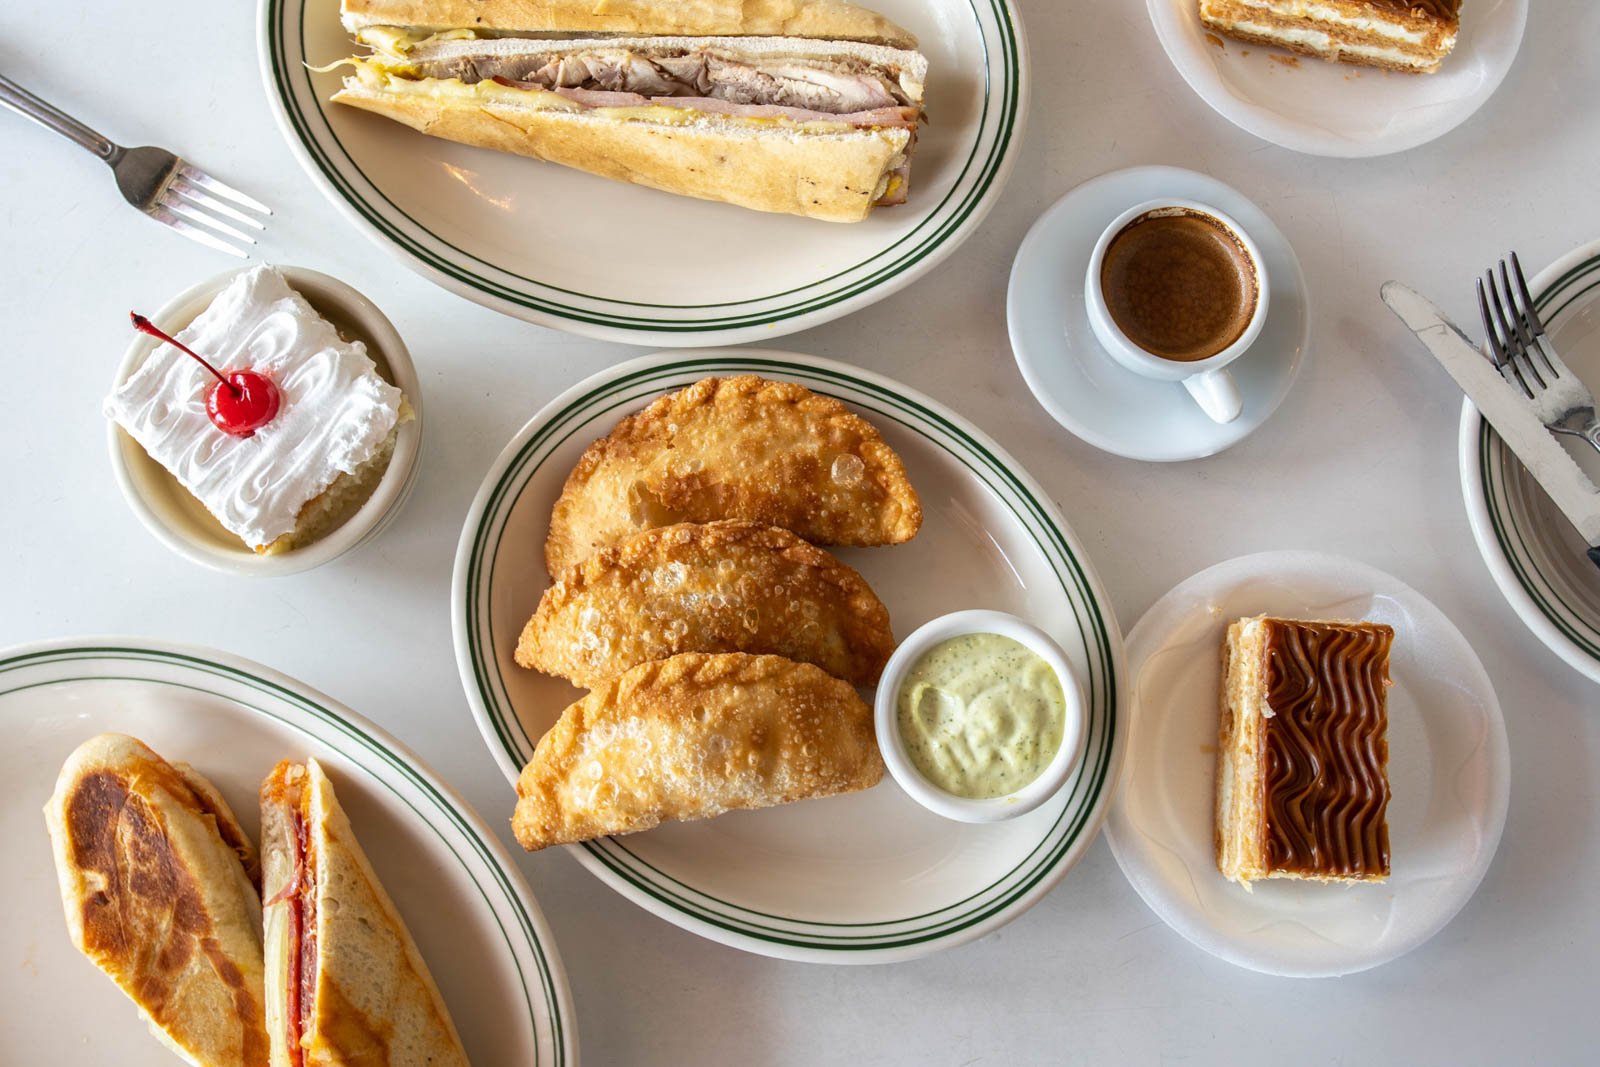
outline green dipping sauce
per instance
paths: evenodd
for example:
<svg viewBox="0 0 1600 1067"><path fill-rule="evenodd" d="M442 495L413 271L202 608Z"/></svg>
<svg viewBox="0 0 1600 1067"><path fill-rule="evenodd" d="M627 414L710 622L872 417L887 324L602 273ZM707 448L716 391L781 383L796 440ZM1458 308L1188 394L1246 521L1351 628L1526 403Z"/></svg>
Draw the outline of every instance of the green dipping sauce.
<svg viewBox="0 0 1600 1067"><path fill-rule="evenodd" d="M931 648L908 671L897 696L897 726L913 766L932 784L958 797L984 800L1011 794L1036 779L1059 751L1064 733L1065 699L1062 684L1048 662L1021 643L998 634L978 633L953 637Z"/></svg>

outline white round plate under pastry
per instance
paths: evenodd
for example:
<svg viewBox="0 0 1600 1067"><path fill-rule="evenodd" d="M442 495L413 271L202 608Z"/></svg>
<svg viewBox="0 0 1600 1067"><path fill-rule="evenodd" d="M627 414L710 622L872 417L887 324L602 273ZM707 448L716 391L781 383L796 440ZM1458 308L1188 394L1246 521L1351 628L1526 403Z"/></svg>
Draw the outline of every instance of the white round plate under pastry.
<svg viewBox="0 0 1600 1067"><path fill-rule="evenodd" d="M1305 361L1310 335L1309 294L1297 257L1283 234L1260 209L1236 190L1209 176L1177 168L1147 165L1106 174L1079 185L1049 208L1029 231L1015 256L1007 296L1008 330L1018 367L1038 401L1056 421L1089 444L1117 455L1148 461L1182 461L1213 455L1237 443L1267 420L1288 394ZM1261 249L1272 292L1266 324L1251 349L1228 366L1244 401L1241 416L1229 423L1217 424L1198 407L1181 383L1150 380L1122 367L1107 353L1091 330L1085 307L1084 278L1094 245L1112 219L1134 204L1162 197L1190 199L1210 204L1236 219Z"/></svg>
<svg viewBox="0 0 1600 1067"><path fill-rule="evenodd" d="M1367 564L1323 553L1281 550L1242 557L1207 568L1176 586L1147 611L1128 637L1131 690L1130 756L1106 831L1112 850L1134 889L1168 925L1200 948L1239 967L1287 977L1327 977L1368 969L1410 952L1444 927L1465 905L1486 872L1499 843L1509 800L1509 757L1504 722L1490 679L1471 647L1451 622L1419 592ZM1251 893L1217 872L1213 838L1221 643L1232 620L1263 613L1300 619L1359 619L1393 626L1388 714L1391 874L1387 882L1350 885L1278 880L1257 881Z"/></svg>
<svg viewBox="0 0 1600 1067"><path fill-rule="evenodd" d="M530 322L609 340L661 347L769 339L833 320L905 287L957 249L993 207L1015 160L1028 110L1029 68L1024 31L1011 0L881 0L871 6L915 33L929 62L926 122L919 130L909 201L848 225L757 212L606 180L563 167L425 136L395 122L329 101L345 72L312 70L358 50L339 23L339 5L331 0L259 0L258 60L279 128L313 182L364 234L413 269L452 292ZM715 249L687 262L681 248Z"/></svg>
<svg viewBox="0 0 1600 1067"><path fill-rule="evenodd" d="M1600 570L1587 558L1585 542L1468 399L1463 401L1458 441L1459 467L1466 507L1475 542L1502 594L1532 632L1564 661L1594 681L1600 682ZM1594 390L1600 390L1600 240L1580 247L1534 277L1529 286L1550 340L1570 369ZM1600 455L1582 441L1558 437L1590 479L1600 485Z"/></svg>
<svg viewBox="0 0 1600 1067"><path fill-rule="evenodd" d="M1286 50L1224 38L1208 30L1199 20L1197 0L1147 0L1150 16L1163 47L1185 82L1214 110L1235 125L1264 140L1298 152L1330 157L1368 157L1400 152L1442 136L1474 114L1498 88L1519 51L1529 8L1529 0L1469 0L1464 4L1456 47L1434 74L1407 74L1295 55Z"/></svg>
<svg viewBox="0 0 1600 1067"><path fill-rule="evenodd" d="M132 1003L69 940L42 811L65 759L80 743L104 731L139 737L167 760L187 762L218 787L252 838L258 836L260 783L281 759L315 757L328 772L363 846L427 961L473 1063L577 1064L577 1032L566 978L547 925L507 850L467 803L395 739L341 705L278 672L218 651L134 638L83 638L45 642L0 651L0 719L9 727L0 766L9 797L0 816L0 844L11 859L0 950L13 963L0 982L7 999L7 1059L31 1063L107 1063L167 1067L173 1054L153 1037Z"/></svg>
<svg viewBox="0 0 1600 1067"><path fill-rule="evenodd" d="M1051 635L1066 652L1083 687L1086 742L1080 767L1050 802L1016 820L983 826L952 822L921 808L889 779L865 792L661 826L644 833L588 841L568 848L593 874L640 906L694 933L746 950L782 958L835 963L885 962L913 958L975 939L1022 913L1055 885L1090 844L1106 809L1120 764L1123 678L1120 630L1094 569L1047 494L983 432L936 401L889 379L831 361L779 351L725 350L653 354L605 370L553 400L514 437L491 468L469 512L458 550L452 592L452 626L463 685L486 742L508 778L514 782L540 737L580 693L565 682L516 666L512 651L548 584L542 553L552 506L583 450L649 401L706 377L751 374L795 382L840 400L874 425L902 458L925 511L921 530L911 542L883 548L831 550L863 575L887 606L898 635L958 608L988 608L1020 615Z"/></svg>

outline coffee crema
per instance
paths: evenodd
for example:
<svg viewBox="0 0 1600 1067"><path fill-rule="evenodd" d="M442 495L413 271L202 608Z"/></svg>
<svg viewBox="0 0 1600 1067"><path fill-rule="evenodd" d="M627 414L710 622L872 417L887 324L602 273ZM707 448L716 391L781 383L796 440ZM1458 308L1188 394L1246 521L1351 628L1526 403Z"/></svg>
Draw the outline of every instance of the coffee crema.
<svg viewBox="0 0 1600 1067"><path fill-rule="evenodd" d="M1130 341L1159 358L1181 362L1205 360L1229 347L1243 335L1255 314L1259 293L1253 258L1230 228L1210 215L1184 208L1158 208L1131 221L1113 237L1105 252L1100 271L1101 287L1112 321Z"/></svg>

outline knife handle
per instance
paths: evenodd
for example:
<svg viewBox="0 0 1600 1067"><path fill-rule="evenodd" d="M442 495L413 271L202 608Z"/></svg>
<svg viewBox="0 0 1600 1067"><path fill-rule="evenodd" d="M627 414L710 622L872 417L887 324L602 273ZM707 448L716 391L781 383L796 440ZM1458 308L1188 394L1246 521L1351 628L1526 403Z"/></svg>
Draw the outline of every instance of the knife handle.
<svg viewBox="0 0 1600 1067"><path fill-rule="evenodd" d="M1591 547L1587 549L1587 554L1591 561L1595 563L1597 567L1600 567L1600 547Z"/></svg>

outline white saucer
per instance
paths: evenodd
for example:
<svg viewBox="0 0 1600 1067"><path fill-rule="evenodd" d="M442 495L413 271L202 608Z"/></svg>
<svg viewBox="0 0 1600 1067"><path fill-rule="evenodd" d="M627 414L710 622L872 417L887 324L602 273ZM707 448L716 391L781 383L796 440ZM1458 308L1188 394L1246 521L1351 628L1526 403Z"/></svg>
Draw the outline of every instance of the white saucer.
<svg viewBox="0 0 1600 1067"><path fill-rule="evenodd" d="M1208 33L1199 20L1195 0L1146 0L1159 39L1180 75L1207 104L1233 124L1264 140L1303 153L1337 157L1367 157L1403 151L1440 137L1474 114L1498 88L1520 49L1530 0L1476 0L1464 5L1457 45L1434 75L1410 75L1325 61L1266 46L1243 43Z"/></svg>
<svg viewBox="0 0 1600 1067"><path fill-rule="evenodd" d="M1178 461L1210 456L1232 446L1262 424L1283 401L1302 366L1310 337L1309 298L1299 262L1284 235L1261 210L1236 190L1209 176L1173 167L1146 166L1105 174L1075 188L1044 213L1025 238L1013 264L1006 308L1011 342L1021 372L1040 404L1063 426L1096 448L1129 458L1152 461ZM1216 424L1199 409L1181 384L1144 379L1112 361L1092 333L1085 314L1084 277L1091 251L1106 226L1122 211L1139 202L1166 196L1198 200L1234 217L1262 249L1272 292L1267 322L1257 342L1229 367L1244 399L1243 414L1229 424Z"/></svg>
<svg viewBox="0 0 1600 1067"><path fill-rule="evenodd" d="M1113 852L1134 889L1169 926L1205 951L1244 968L1282 976L1319 977L1352 973L1385 963L1421 945L1454 917L1476 890L1499 844L1509 798L1509 758L1504 722L1491 682L1476 655L1455 626L1422 595L1379 569L1321 552L1285 551L1250 555L1214 566L1182 582L1151 607L1128 636L1127 652L1133 683L1129 747L1122 783L1105 830ZM1392 876L1384 883L1348 885L1262 880L1249 893L1217 872L1213 849L1213 799L1221 641L1231 620L1263 613L1302 618L1369 620L1394 627L1388 712Z"/></svg>

